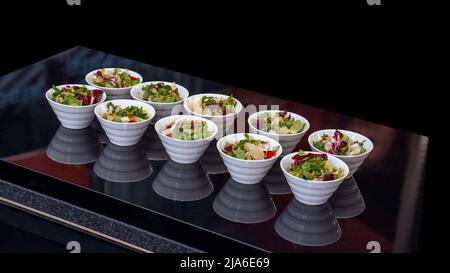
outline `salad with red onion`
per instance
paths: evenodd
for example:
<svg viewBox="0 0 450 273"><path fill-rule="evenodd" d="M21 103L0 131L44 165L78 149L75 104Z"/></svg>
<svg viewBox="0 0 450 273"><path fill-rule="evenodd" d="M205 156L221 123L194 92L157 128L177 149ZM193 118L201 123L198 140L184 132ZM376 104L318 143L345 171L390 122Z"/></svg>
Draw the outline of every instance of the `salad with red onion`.
<svg viewBox="0 0 450 273"><path fill-rule="evenodd" d="M51 99L56 102L61 104L73 106L83 106L92 105L100 102L102 97L103 91L97 89L93 90L89 90L86 86L67 85L62 88L58 88L54 84L52 88L53 92L51 95Z"/></svg>
<svg viewBox="0 0 450 273"><path fill-rule="evenodd" d="M100 69L95 72L92 80L95 85L108 88L122 88L131 87L138 84L141 80L137 77L131 76L127 69L114 68L113 70L107 71L104 69Z"/></svg>
<svg viewBox="0 0 450 273"><path fill-rule="evenodd" d="M252 124L254 127L265 132L277 134L293 134L300 133L306 127L306 123L300 120L296 120L289 114L285 111L281 111L279 112L266 112L259 114Z"/></svg>
<svg viewBox="0 0 450 273"><path fill-rule="evenodd" d="M333 166L329 163L327 154L320 154L306 153L300 150L296 155L291 158L295 161L291 165L291 166L288 170L289 173L297 177L305 180L324 181L329 181L338 179L344 177L344 169Z"/></svg>
<svg viewBox="0 0 450 273"><path fill-rule="evenodd" d="M169 103L176 102L182 100L182 99L179 94L178 89L175 83L171 85L163 84L165 83L160 82L160 83L145 85L147 86L141 87L144 92L143 99L147 101L156 102Z"/></svg>
<svg viewBox="0 0 450 273"><path fill-rule="evenodd" d="M366 152L364 145L364 141L355 141L351 139L346 135L336 129L333 136L326 134L322 135L319 140L313 142L313 146L319 150L328 153L336 155L349 156L359 155Z"/></svg>

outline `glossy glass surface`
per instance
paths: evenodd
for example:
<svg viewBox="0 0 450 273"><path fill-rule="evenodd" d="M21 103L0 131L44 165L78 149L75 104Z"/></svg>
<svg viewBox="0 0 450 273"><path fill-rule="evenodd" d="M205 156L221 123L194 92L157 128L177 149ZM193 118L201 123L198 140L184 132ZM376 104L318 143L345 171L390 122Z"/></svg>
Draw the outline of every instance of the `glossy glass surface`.
<svg viewBox="0 0 450 273"><path fill-rule="evenodd" d="M0 159L58 179L63 183L72 183L165 215L265 251L274 252L370 252L372 241L379 242L382 252L394 252L415 251L417 246L428 139L425 137L286 100L232 87L85 48L76 47L0 78ZM218 93L231 94L245 105L276 105L283 109L300 114L309 120L311 127L297 147L308 151L307 136L316 130L330 128L340 128L358 132L370 138L376 147L352 179L342 185L328 203L321 207L309 207L294 201L277 162L260 186L242 186L231 180L212 142L202 159L197 163L185 165L169 161L152 125L138 144L130 147L119 147L109 143L98 122L94 121L88 129L72 130L61 127L44 96L45 91L53 84L84 83L85 74L100 67L125 67L140 73L146 81L173 81L186 87L191 94L206 93ZM313 90L293 90L293 95L299 100ZM282 223L290 219L294 228L289 230ZM243 112L238 118L245 121L247 114ZM305 220L306 228L302 228L299 218Z"/></svg>

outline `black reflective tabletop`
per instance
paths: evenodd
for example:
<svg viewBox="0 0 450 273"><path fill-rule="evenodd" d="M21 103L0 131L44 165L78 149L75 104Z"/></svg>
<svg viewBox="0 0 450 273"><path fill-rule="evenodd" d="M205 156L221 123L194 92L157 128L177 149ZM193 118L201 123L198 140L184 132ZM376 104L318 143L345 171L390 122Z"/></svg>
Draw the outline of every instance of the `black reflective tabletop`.
<svg viewBox="0 0 450 273"><path fill-rule="evenodd" d="M399 130L293 102L217 83L82 47L76 47L0 78L0 156L2 160L43 175L57 179L58 183L69 183L131 204L135 207L175 220L177 231L182 234L184 227L195 228L199 237L207 233L263 251L274 252L367 252L380 250L384 252L414 252L417 248L428 142L427 137ZM217 93L232 94L245 105L274 105L302 115L310 121L311 128L297 147L308 151L307 136L316 130L328 128L340 128L358 132L370 138L376 147L352 179L345 180L327 204L319 206L307 206L296 201L290 192L277 162L260 184L244 185L231 180L213 142L199 161L192 164L179 164L169 159L151 125L137 146L121 147L110 143L96 120L89 127L81 130L67 129L61 126L43 94L52 84L83 83L85 74L100 67L125 67L140 73L146 81L173 81L186 87L191 94L204 93ZM298 100L312 90L293 90L293 94ZM242 112L237 119L245 119L249 114ZM207 250L225 250L207 246Z"/></svg>
<svg viewBox="0 0 450 273"><path fill-rule="evenodd" d="M132 250L87 234L77 230L32 214L11 206L0 203L0 253L123 253L132 252Z"/></svg>

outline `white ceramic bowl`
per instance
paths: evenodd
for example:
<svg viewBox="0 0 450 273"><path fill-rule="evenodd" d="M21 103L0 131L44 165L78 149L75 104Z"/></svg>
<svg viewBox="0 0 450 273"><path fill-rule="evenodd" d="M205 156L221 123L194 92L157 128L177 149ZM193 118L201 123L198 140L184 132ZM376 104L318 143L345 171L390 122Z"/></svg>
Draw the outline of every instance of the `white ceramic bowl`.
<svg viewBox="0 0 450 273"><path fill-rule="evenodd" d="M84 106L74 106L61 104L56 102L51 99L53 91L52 87L50 89L46 91L45 96L57 117L63 127L70 129L82 129L88 127L95 117L94 112L94 108L101 103L105 101L107 96L104 92L100 101L96 104ZM91 86L79 84L66 84L57 86L57 88L62 88L66 86L85 86L87 89L92 90L99 89Z"/></svg>
<svg viewBox="0 0 450 273"><path fill-rule="evenodd" d="M95 114L106 134L110 142L116 145L121 146L130 146L138 143L141 138L149 125L151 120L155 116L155 111L153 107L145 103L134 100L113 100L111 101L107 101L100 104L94 109ZM149 115L149 119L140 122L130 123L122 123L110 121L101 117L107 110L107 104L110 102L114 104L114 105L118 105L124 108L131 106L143 107Z"/></svg>
<svg viewBox="0 0 450 273"><path fill-rule="evenodd" d="M147 103L154 107L156 111L155 119L152 120L153 123L160 119L168 116L172 115L172 110L177 106L181 109L182 104L189 95L188 90L184 87L180 85L176 84L177 89L178 87L178 92L181 98L180 101L168 103L147 101L143 99L144 91L141 89L147 85L161 83L172 86L170 85L174 84L170 82L158 81L151 81L149 82L145 82L135 86L131 89L130 94L133 99Z"/></svg>
<svg viewBox="0 0 450 273"><path fill-rule="evenodd" d="M355 155L345 156L331 154L334 156L344 161L348 166L350 170L349 176L352 176L358 169L373 149L373 144L370 139L360 134L350 131L338 129L341 132L346 135L351 139L355 141L364 141L365 139L364 146L366 152L360 155ZM310 146L312 151L323 152L313 146L313 142L319 140L324 133L333 136L335 129L325 129L314 132L308 136L308 142Z"/></svg>
<svg viewBox="0 0 450 273"><path fill-rule="evenodd" d="M171 116L160 119L155 125L155 129L167 153L172 160L178 163L185 164L190 164L195 162L199 160L217 133L217 127L214 123L209 120L199 117L187 115L174 115L176 116ZM169 137L160 132L165 129L167 125L179 119L201 120L206 122L208 126L208 130L213 134L207 138L199 140L181 140Z"/></svg>
<svg viewBox="0 0 450 273"><path fill-rule="evenodd" d="M257 134L263 135L271 138L279 142L283 149L283 154L282 152L281 157L293 151L297 145L301 140L305 134L309 129L310 125L307 119L297 114L290 112L286 113L295 119L293 120L300 120L305 123L305 126L301 132L294 134L282 134L270 133L260 130L253 126L254 122L260 114L269 113L278 113L284 111L276 110L268 110L266 111L262 111L254 113L248 117L248 121L250 132Z"/></svg>
<svg viewBox="0 0 450 273"><path fill-rule="evenodd" d="M262 136L263 135L248 134L255 139L271 142L269 143L274 147L280 146L275 156L269 159L261 160L245 160L232 157L223 152L223 149L226 143L233 143L245 138L245 133L238 133L225 136L218 140L216 146L221 156L228 171L233 179L237 182L244 184L255 184L261 181L271 168L281 154L282 152L282 148L278 142L268 137Z"/></svg>
<svg viewBox="0 0 450 273"><path fill-rule="evenodd" d="M97 85L93 83L93 78L97 71L101 69L101 68L92 71L88 73L85 77L86 82L90 85L102 90L106 92L107 95L109 100L118 99L129 99L131 98L130 94L130 90L131 90L133 86L132 87L116 88L112 88L102 87ZM142 83L143 79L141 75L136 72L129 70L128 71L130 75L139 79L139 83ZM105 72L108 72L114 70L114 68L104 68ZM124 68L120 68L118 69L123 69L124 71Z"/></svg>
<svg viewBox="0 0 450 273"><path fill-rule="evenodd" d="M349 169L345 162L333 156L328 155L328 161L333 166L344 169L344 176L339 179L327 181L317 181L305 180L292 175L287 171L295 160L291 158L297 154L297 152L286 155L280 162L280 166L295 197L301 203L309 205L320 205L326 203L333 194L348 175L349 173ZM307 152L305 153L319 154L323 154L318 152Z"/></svg>
<svg viewBox="0 0 450 273"><path fill-rule="evenodd" d="M227 98L231 96L221 94L209 93L202 93L204 94L199 94L188 97L183 103L183 107L189 114L202 117L210 120L216 124L218 128L218 133L216 137L217 138L221 137L226 134L227 131L233 126L235 119L242 110L243 108L241 102L236 99L236 111L237 112L222 116L217 116L205 115L198 113L194 111L194 107L199 100L204 96L211 96L221 98Z"/></svg>

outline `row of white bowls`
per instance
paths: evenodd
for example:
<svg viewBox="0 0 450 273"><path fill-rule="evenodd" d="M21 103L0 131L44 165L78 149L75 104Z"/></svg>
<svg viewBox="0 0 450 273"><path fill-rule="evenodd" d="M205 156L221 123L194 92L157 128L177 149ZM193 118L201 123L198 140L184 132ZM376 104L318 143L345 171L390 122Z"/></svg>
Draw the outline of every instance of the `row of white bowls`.
<svg viewBox="0 0 450 273"><path fill-rule="evenodd" d="M129 146L135 144L137 137L131 137L126 141L126 131L131 128L137 127L141 128L150 123L152 124L164 117L175 115L181 112L206 118L216 124L218 128L216 138L220 138L232 125L237 115L242 111L243 107L241 103L237 100L236 111L224 116L212 116L200 114L194 112L194 106L201 97L206 95L221 98L228 98L229 96L221 94L212 94L208 93L190 96L188 89L176 83L181 100L176 102L171 103L155 102L147 101L143 99L144 92L142 88L150 84L163 83L171 86L174 83L162 81L155 81L143 82L143 77L138 73L128 69L128 73L132 76L138 78L140 83L132 87L116 88L109 88L96 85L92 80L99 69L90 72L85 76L85 80L90 85L74 84L78 86L86 86L89 90L98 89L104 91L102 99L99 103L86 106L70 106L57 103L51 100L52 88L46 92L46 97L58 118L63 126L70 129L82 129L88 127L90 123L94 118L94 111L98 117L106 107L106 102L103 106L99 106L107 99L125 107L129 105L128 99L136 101L133 105L142 106L151 114L151 119L141 123L129 124L112 124L104 120L98 119L110 133L113 128L120 129L122 132L110 139L112 143L122 146ZM104 68L105 74L115 68ZM128 135L134 134L131 130ZM60 85L59 89L66 85ZM137 102L147 104L145 106ZM97 111L93 110L98 106Z"/></svg>
<svg viewBox="0 0 450 273"><path fill-rule="evenodd" d="M287 181L296 199L304 204L313 205L320 205L326 203L344 180L352 175L359 167L367 157L373 148L373 143L367 138L359 134L350 131L340 130L343 133L347 135L353 140L361 141L365 140L364 146L368 150L361 155L351 156L343 156L327 154L330 165L344 169L344 176L338 179L327 181L316 181L304 180L289 173L288 171L294 161L292 158L298 153L296 152L285 154L283 148L279 149L273 158L266 160L243 160L232 157L224 153L223 149L226 142L232 143L243 138L245 134L235 134L226 136L220 139L217 143L217 148L232 178L239 183L248 184L254 184L260 182L268 172L279 157L281 157L280 166ZM309 136L308 141L312 151L305 153L324 154L313 146L313 142L325 133L331 135L334 133L334 129L328 129L315 132ZM272 146L276 146L281 145L277 141L269 137L259 134L251 134L252 137L261 140L270 142Z"/></svg>
<svg viewBox="0 0 450 273"><path fill-rule="evenodd" d="M261 181L279 158L283 157L280 163L281 168L286 179L296 199L304 204L313 205L318 205L326 203L342 182L354 173L373 149L373 144L369 139L359 134L350 131L340 130L343 133L349 136L352 140L365 141L364 147L368 150L363 154L354 156L338 156L328 154L328 159L331 165L344 169L344 176L338 179L329 181L310 181L299 178L290 174L288 170L294 161L292 158L297 152L284 154L282 145L274 139L261 134L248 134L253 138L268 142L273 147L280 146L274 157L266 160L246 160L240 159L230 156L223 152L224 146L228 143L233 143L245 138L245 133L232 134L224 136L217 141L216 147L231 177L237 182L244 184L255 184ZM199 117L191 116L190 119L202 120L206 122L212 134L208 138L192 141L186 141L174 139L160 132L165 129L167 125L178 119L188 118L182 115L180 116L172 116L161 119L155 124L155 128L167 152L172 160L176 162L186 164L195 162L200 159L217 132L217 126L209 120ZM319 151L313 146L313 142L325 133L332 135L335 129L319 130L309 136L308 140L312 151L308 153L320 154L324 152Z"/></svg>
<svg viewBox="0 0 450 273"><path fill-rule="evenodd" d="M90 85L103 90L107 95L109 100L124 99L130 98L151 105L155 111L155 117L151 119L153 123L164 117L175 115L183 111L183 110L192 115L200 116L210 120L218 126L217 136L221 136L233 125L233 121L243 108L242 104L237 99L236 111L227 115L218 117L216 116L202 115L194 112L194 104L204 96L212 96L220 98L228 98L229 96L221 94L215 94L207 93L189 96L189 92L183 85L176 84L181 100L176 102L168 103L147 101L143 99L144 92L142 88L145 86L152 84L163 83L167 85L172 85L172 82L160 81L153 81L143 82L143 78L139 73L129 70L130 75L139 79L140 83L132 87L122 88L107 88L95 85L93 81L93 78L98 69L88 73L85 78L86 82ZM104 68L105 72L111 71L115 68Z"/></svg>
<svg viewBox="0 0 450 273"><path fill-rule="evenodd" d="M154 126L168 154L175 162L187 164L198 161L214 137L230 127L242 109L242 104L238 101L235 113L219 117L206 116L193 112L193 106L195 101L206 95L225 97L229 96L217 94L200 94L189 97L189 93L184 87L177 85L182 100L175 103L155 103L142 100L142 86L152 83L157 83L162 81L142 83L142 77L137 73L130 71L132 75L139 78L141 83L131 88L119 90L94 86L86 86L89 90L98 89L105 91L100 102L96 104L82 107L62 105L51 100L52 88L46 92L46 97L63 126L72 129L79 129L88 127L94 117L94 112L110 140L114 145L127 146L137 144L154 117L159 120ZM303 180L293 176L287 172L295 153L290 154L301 140L310 127L308 120L297 114L288 112L294 119L303 121L306 125L302 131L296 134L274 134L261 131L252 125L259 114L270 111L263 111L252 114L249 118L248 123L253 137L259 139L270 142L272 146L282 146L273 158L266 160L242 160L229 156L222 151L226 142L234 142L243 138L245 134L234 134L221 137L217 143L217 148L230 174L235 181L246 184L253 184L261 181L279 157L283 157L280 164L286 178L297 200L306 204L315 205L324 204L344 179L354 173L373 149L373 144L368 138L350 131L340 130L344 134L348 135L352 140L365 141L366 152L362 155L352 156L329 156L330 163L345 170L345 176L339 180L317 182ZM172 116L173 108L182 103L186 111L191 114L190 118L205 121L213 134L205 139L193 141L184 141L171 138L162 134L161 130L175 119L187 116ZM102 114L106 111L106 94L114 96L129 92L134 99L113 100L114 104L124 107L131 105L142 107L148 112L150 119L135 123L116 123L102 118ZM321 152L314 147L313 142L319 139L325 133L332 136L335 129L319 130L311 134L308 139L312 151ZM86 81L92 85L91 76L95 70L86 76Z"/></svg>

